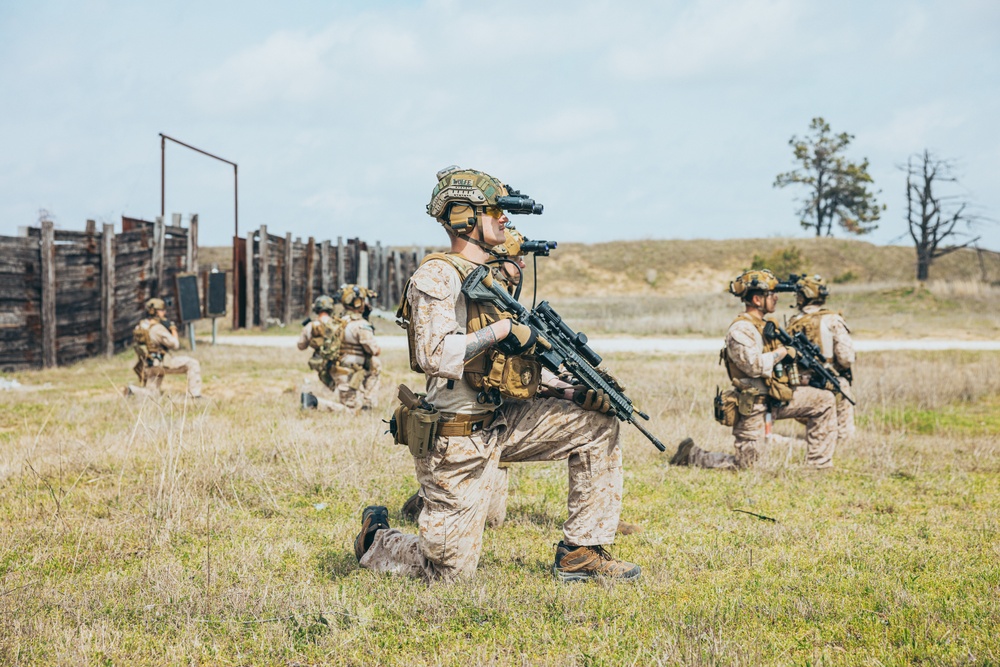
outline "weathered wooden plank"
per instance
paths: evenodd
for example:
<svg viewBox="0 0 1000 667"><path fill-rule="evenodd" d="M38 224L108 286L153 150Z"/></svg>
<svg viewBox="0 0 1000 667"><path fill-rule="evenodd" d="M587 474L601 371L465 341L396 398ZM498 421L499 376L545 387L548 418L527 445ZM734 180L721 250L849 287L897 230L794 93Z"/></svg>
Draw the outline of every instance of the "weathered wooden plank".
<svg viewBox="0 0 1000 667"><path fill-rule="evenodd" d="M42 337L43 363L46 368L56 366L56 322L55 318L56 302L54 231L53 222L43 219L41 231L42 298L42 320L43 324Z"/></svg>
<svg viewBox="0 0 1000 667"><path fill-rule="evenodd" d="M199 274L198 253L198 214L193 214L190 219L186 237L186 268L188 272Z"/></svg>
<svg viewBox="0 0 1000 667"><path fill-rule="evenodd" d="M330 240L325 240L321 242L320 255L320 261L321 267L320 271L321 277L321 294L329 294L331 281L330 268Z"/></svg>
<svg viewBox="0 0 1000 667"><path fill-rule="evenodd" d="M246 238L244 271L245 270L243 290L245 301L245 325L248 329L258 323L255 319L255 300L256 296L255 283L254 244L253 233L248 233Z"/></svg>
<svg viewBox="0 0 1000 667"><path fill-rule="evenodd" d="M262 225L259 232L259 256L258 265L259 279L258 277L259 291L258 299L259 307L259 322L262 326L265 325L270 316L270 256L269 258L271 241L267 232L266 225Z"/></svg>
<svg viewBox="0 0 1000 667"><path fill-rule="evenodd" d="M10 249L16 249L20 248L37 250L39 246L37 238L27 237L18 237L0 236L0 249L6 252Z"/></svg>
<svg viewBox="0 0 1000 667"><path fill-rule="evenodd" d="M158 292L162 292L165 286L164 263L164 222L162 216L156 218L154 226L152 269L152 274L155 280L154 290Z"/></svg>

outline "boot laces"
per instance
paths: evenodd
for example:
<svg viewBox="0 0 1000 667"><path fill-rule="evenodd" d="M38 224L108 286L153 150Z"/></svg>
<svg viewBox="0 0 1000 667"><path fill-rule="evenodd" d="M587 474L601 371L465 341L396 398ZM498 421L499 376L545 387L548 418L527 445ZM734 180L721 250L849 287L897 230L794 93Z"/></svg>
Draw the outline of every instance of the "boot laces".
<svg viewBox="0 0 1000 667"><path fill-rule="evenodd" d="M613 561L615 560L603 545L591 546L591 550L595 552L600 558L606 561Z"/></svg>

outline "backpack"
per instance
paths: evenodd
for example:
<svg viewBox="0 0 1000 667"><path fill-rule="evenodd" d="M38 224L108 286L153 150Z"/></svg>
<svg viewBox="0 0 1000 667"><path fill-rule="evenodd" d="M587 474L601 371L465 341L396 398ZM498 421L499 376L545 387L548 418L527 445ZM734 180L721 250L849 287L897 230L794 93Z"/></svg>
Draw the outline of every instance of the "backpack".
<svg viewBox="0 0 1000 667"><path fill-rule="evenodd" d="M313 356L309 361L309 367L318 373L321 380L328 388L336 385L333 375L341 356L341 351L346 324L345 320L331 317L326 323L316 320L313 323L310 345L315 351Z"/></svg>

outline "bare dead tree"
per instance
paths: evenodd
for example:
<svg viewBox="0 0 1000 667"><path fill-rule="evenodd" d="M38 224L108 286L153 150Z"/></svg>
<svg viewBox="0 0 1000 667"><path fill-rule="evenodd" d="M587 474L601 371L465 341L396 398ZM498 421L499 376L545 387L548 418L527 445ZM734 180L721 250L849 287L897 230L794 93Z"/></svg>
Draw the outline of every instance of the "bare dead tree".
<svg viewBox="0 0 1000 667"><path fill-rule="evenodd" d="M916 276L921 282L928 279L930 267L936 259L976 243L980 237L970 238L968 232L975 223L982 221L982 217L970 212L970 203L961 195L944 195L939 192L945 184L958 184L954 162L937 157L926 148L921 154L911 156L904 167L899 167L906 172L907 206L907 219L910 235L915 244L916 254Z"/></svg>

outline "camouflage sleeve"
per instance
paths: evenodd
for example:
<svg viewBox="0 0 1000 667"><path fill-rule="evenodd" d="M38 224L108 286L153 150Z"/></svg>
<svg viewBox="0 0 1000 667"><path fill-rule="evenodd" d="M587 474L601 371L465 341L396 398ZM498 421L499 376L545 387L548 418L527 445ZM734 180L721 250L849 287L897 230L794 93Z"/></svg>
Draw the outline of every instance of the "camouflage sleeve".
<svg viewBox="0 0 1000 667"><path fill-rule="evenodd" d="M309 347L309 342L312 335L312 328L313 322L309 322L304 326L296 344L299 350L304 350Z"/></svg>
<svg viewBox="0 0 1000 667"><path fill-rule="evenodd" d="M737 321L729 329L726 339L726 347L730 358L737 367L749 377L758 378L767 378L772 376L776 353L763 351L763 339L751 322Z"/></svg>
<svg viewBox="0 0 1000 667"><path fill-rule="evenodd" d="M150 338L157 344L169 350L175 350L180 347L178 338L172 335L163 324L158 322L150 328Z"/></svg>
<svg viewBox="0 0 1000 667"><path fill-rule="evenodd" d="M841 368L851 368L855 360L855 350L849 330L842 316L837 315L832 318L830 329L833 337L833 360L836 365Z"/></svg>
<svg viewBox="0 0 1000 667"><path fill-rule="evenodd" d="M378 356L380 353L380 348L376 340L373 326L367 322L363 322L361 326L359 326L357 334L359 342L368 354L372 356Z"/></svg>
<svg viewBox="0 0 1000 667"><path fill-rule="evenodd" d="M438 260L431 260L422 265L413 275L407 297L411 308L412 325L414 329L415 355L418 363L427 375L449 379L461 379L464 371L464 358L466 346L465 323L459 322L456 311L461 287L457 271L448 263Z"/></svg>

